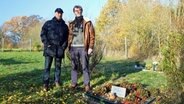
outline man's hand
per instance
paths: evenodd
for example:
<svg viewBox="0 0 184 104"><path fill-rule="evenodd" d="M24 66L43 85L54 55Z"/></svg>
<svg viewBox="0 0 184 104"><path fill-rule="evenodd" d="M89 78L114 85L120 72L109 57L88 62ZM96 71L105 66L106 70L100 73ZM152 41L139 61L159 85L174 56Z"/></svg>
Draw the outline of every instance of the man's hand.
<svg viewBox="0 0 184 104"><path fill-rule="evenodd" d="M91 54L93 50L90 48L88 50L88 55L92 55Z"/></svg>
<svg viewBox="0 0 184 104"><path fill-rule="evenodd" d="M49 47L51 47L51 45L46 46Z"/></svg>

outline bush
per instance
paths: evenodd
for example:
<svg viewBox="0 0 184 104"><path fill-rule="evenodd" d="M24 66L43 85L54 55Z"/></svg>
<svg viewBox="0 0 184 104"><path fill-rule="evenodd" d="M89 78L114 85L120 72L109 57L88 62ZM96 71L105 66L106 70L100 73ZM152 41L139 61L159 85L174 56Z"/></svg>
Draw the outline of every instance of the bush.
<svg viewBox="0 0 184 104"><path fill-rule="evenodd" d="M33 49L34 51L38 51L42 50L42 48L40 44L38 44L34 46Z"/></svg>

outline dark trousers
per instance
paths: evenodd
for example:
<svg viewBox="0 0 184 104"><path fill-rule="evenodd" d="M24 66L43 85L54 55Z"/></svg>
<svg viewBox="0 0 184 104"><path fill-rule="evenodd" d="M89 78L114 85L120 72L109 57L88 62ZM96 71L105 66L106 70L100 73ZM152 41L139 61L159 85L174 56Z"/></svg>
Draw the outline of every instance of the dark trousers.
<svg viewBox="0 0 184 104"><path fill-rule="evenodd" d="M55 63L54 62L55 66L55 75L54 76L55 82L60 83L61 68L61 59L63 58L56 58L48 56L45 56L45 63L43 76L43 80L44 84L48 84L47 85L49 84L50 76L50 71L53 59L54 59Z"/></svg>
<svg viewBox="0 0 184 104"><path fill-rule="evenodd" d="M77 80L78 78L77 73L78 75L77 69L78 59L81 64L82 66L82 69L79 69L83 71L84 86L85 85L90 85L90 80L89 65L89 58L87 53L84 48L71 47L70 51L71 59L72 66L71 75L72 84L74 85L77 84Z"/></svg>

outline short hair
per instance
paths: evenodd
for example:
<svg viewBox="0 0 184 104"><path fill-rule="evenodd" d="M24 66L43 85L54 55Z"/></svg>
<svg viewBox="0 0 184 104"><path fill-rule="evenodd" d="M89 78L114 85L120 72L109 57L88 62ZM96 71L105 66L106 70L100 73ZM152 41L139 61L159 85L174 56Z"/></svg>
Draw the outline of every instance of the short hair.
<svg viewBox="0 0 184 104"><path fill-rule="evenodd" d="M73 8L73 12L75 12L75 8L79 8L82 14L83 10L82 6L78 5L75 5Z"/></svg>

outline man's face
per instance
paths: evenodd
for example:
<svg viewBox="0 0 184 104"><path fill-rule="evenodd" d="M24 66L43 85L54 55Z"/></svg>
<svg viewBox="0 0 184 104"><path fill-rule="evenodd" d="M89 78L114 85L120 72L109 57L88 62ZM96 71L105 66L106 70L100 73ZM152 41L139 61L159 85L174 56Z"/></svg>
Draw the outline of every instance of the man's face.
<svg viewBox="0 0 184 104"><path fill-rule="evenodd" d="M56 12L55 13L55 18L56 16L57 20L61 20L62 18L62 13Z"/></svg>
<svg viewBox="0 0 184 104"><path fill-rule="evenodd" d="M81 8L75 8L74 10L74 14L78 17L82 15L82 13L80 9Z"/></svg>

